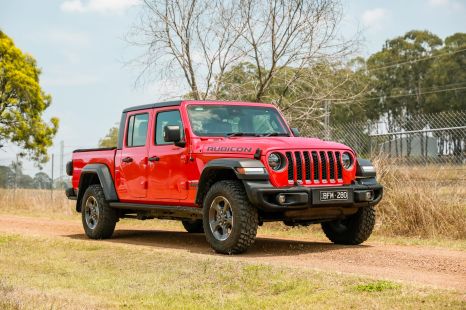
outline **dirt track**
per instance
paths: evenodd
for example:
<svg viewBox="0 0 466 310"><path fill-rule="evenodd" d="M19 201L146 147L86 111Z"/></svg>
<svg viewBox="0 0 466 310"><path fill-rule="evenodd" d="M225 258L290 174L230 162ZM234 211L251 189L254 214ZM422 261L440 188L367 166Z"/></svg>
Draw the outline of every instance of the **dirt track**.
<svg viewBox="0 0 466 310"><path fill-rule="evenodd" d="M227 256L215 255L201 234L192 235L182 231L126 229L118 225L113 239L98 242L111 242L150 247L165 251L175 251L191 253L198 255L217 257L221 259L236 260L299 268L305 268L346 273L408 282L445 288L457 289L466 293L466 252L424 247L387 245L368 242L360 246L341 246L308 240L280 239L259 235L255 245L246 254L237 256ZM85 239L80 222L63 221L11 216L0 216L0 231L5 232L30 235L56 236L75 239Z"/></svg>

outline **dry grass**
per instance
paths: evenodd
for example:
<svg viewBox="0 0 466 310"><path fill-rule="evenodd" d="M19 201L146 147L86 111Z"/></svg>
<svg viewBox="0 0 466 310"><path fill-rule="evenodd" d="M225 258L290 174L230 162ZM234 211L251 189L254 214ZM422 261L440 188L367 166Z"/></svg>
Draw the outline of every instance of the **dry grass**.
<svg viewBox="0 0 466 310"><path fill-rule="evenodd" d="M378 159L373 162L377 167L379 182L384 185L384 198L377 208L378 212L378 220L377 231L383 235L394 236L406 236L426 238L432 238L443 237L455 239L466 239L466 168L462 166L446 166L442 167L436 166L400 167L389 163L387 159Z"/></svg>
<svg viewBox="0 0 466 310"><path fill-rule="evenodd" d="M466 166L436 166L432 165L411 167L396 166L385 159L378 159L374 161L378 170L379 180L385 187L384 197L381 203L377 206L378 220L374 236L380 241L392 243L406 243L400 237L411 237L409 244L415 243L424 244L422 240L439 240L431 245L440 245L447 240L466 240ZM13 190L0 189L0 213L35 216L64 219L76 219L77 215L74 210L75 202L67 200L62 190L53 192L53 202L49 190L29 190L19 189L15 195ZM298 237L309 235L326 240L320 232L320 227L316 225L306 228L293 228L287 227L280 223L268 223L259 229L261 233L272 235ZM153 221L144 222L129 220L124 220L120 224L136 226L154 226ZM176 225L172 222L160 221L156 226L165 227Z"/></svg>
<svg viewBox="0 0 466 310"><path fill-rule="evenodd" d="M0 234L0 309L111 309L115 308L140 309L301 309L309 308L324 309L464 309L465 303L461 292L423 287L388 281L332 273L255 264L226 260L224 256L203 256L192 253L177 253L131 245L96 242L89 240L75 240L56 237L42 238Z"/></svg>

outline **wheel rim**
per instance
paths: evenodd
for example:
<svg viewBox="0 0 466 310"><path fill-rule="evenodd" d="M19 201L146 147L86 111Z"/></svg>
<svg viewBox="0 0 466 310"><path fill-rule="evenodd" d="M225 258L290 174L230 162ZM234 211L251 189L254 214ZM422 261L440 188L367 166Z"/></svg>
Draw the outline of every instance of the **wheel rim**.
<svg viewBox="0 0 466 310"><path fill-rule="evenodd" d="M209 224L211 231L213 235L217 240L222 241L226 240L230 236L233 226L233 213L230 202L226 198L222 196L217 196L212 202L210 206L209 213Z"/></svg>
<svg viewBox="0 0 466 310"><path fill-rule="evenodd" d="M87 225L90 229L94 229L97 226L99 217L99 212L98 203L96 199L92 196L89 196L86 201L84 210L85 214L85 220Z"/></svg>

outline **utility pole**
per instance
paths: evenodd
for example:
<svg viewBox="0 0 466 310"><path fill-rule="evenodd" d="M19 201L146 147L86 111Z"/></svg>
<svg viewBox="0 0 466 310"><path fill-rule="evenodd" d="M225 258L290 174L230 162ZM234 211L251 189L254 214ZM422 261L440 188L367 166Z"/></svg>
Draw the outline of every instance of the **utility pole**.
<svg viewBox="0 0 466 310"><path fill-rule="evenodd" d="M325 138L326 140L330 140L331 136L330 129L330 104L328 100L325 101L324 111L325 109L324 120L325 134Z"/></svg>
<svg viewBox="0 0 466 310"><path fill-rule="evenodd" d="M52 154L51 161L51 180L50 191L51 199L53 202L53 195L54 179L54 154Z"/></svg>
<svg viewBox="0 0 466 310"><path fill-rule="evenodd" d="M60 143L60 176L60 182L62 182L64 177L63 171L64 167L64 142L63 139Z"/></svg>
<svg viewBox="0 0 466 310"><path fill-rule="evenodd" d="M19 159L20 157L25 155L25 154L21 152L16 154L15 170L14 187L14 200L16 200L16 195L18 184L18 178L20 162Z"/></svg>
<svg viewBox="0 0 466 310"><path fill-rule="evenodd" d="M18 182L18 173L19 157L19 153L16 154L15 171L14 188L14 201L16 201L17 184Z"/></svg>

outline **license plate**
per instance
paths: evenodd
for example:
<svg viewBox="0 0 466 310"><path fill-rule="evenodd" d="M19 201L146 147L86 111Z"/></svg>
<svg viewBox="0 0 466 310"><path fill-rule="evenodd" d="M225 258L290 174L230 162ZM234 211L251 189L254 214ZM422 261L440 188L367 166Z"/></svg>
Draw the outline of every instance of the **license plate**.
<svg viewBox="0 0 466 310"><path fill-rule="evenodd" d="M333 191L320 191L320 201L345 201L349 200L349 194L347 190L335 190Z"/></svg>

